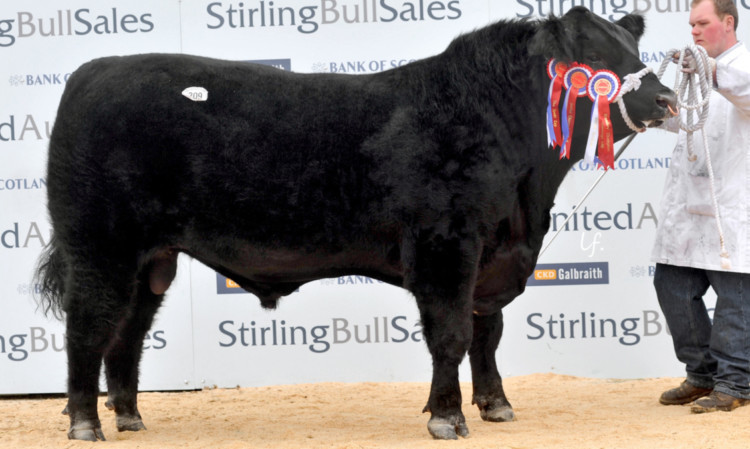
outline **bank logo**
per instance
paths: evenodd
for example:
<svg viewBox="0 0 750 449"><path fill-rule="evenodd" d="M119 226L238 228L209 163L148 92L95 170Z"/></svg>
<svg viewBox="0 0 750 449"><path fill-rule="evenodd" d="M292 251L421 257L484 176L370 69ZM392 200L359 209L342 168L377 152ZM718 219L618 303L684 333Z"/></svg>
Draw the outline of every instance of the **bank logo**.
<svg viewBox="0 0 750 449"><path fill-rule="evenodd" d="M637 157L633 158L620 158L615 161L615 169L622 171L623 170L640 170L667 169L670 167L671 157ZM582 160L571 166L571 171L577 172L595 171L602 170L594 164L590 164L587 162Z"/></svg>
<svg viewBox="0 0 750 449"><path fill-rule="evenodd" d="M46 178L6 178L0 177L0 194L1 194L7 191L34 190L46 189L47 181L46 183Z"/></svg>
<svg viewBox="0 0 750 449"><path fill-rule="evenodd" d="M9 83L12 87L16 87L25 85L25 78L21 75L11 75L9 78Z"/></svg>
<svg viewBox="0 0 750 449"><path fill-rule="evenodd" d="M656 64L661 64L666 57L666 51L640 51L640 57L641 61L645 64L655 63Z"/></svg>
<svg viewBox="0 0 750 449"><path fill-rule="evenodd" d="M71 74L72 73L41 73L37 74L26 74L22 75L18 74L9 76L9 83L11 87L20 87L25 86L29 87L52 86L62 86L66 84Z"/></svg>
<svg viewBox="0 0 750 449"><path fill-rule="evenodd" d="M335 278L324 278L319 281L322 285L326 286L341 285L361 285L382 284L384 281L377 280L366 276L356 275L350 275L346 276L342 276Z"/></svg>
<svg viewBox="0 0 750 449"><path fill-rule="evenodd" d="M647 266L639 265L637 266L632 266L629 271L631 277L639 278L644 277L654 277L655 269L655 265L649 265Z"/></svg>
<svg viewBox="0 0 750 449"><path fill-rule="evenodd" d="M367 285L382 284L383 282L369 277L357 275L351 275L349 276L343 276L335 278L324 278L319 281L322 285L329 286L356 285ZM234 294L249 293L236 282L216 272L217 294Z"/></svg>
<svg viewBox="0 0 750 449"><path fill-rule="evenodd" d="M376 73L396 68L415 61L415 59L399 58L401 59L355 60L344 60L324 62L315 62L312 66L312 72L317 73L336 73L357 74Z"/></svg>
<svg viewBox="0 0 750 449"><path fill-rule="evenodd" d="M39 283L23 283L17 285L17 291L19 295L23 296L27 296L42 295L42 285Z"/></svg>
<svg viewBox="0 0 750 449"><path fill-rule="evenodd" d="M579 285L604 284L609 284L609 269L608 262L587 262L584 263L537 264L533 273L529 278L527 284L529 286Z"/></svg>

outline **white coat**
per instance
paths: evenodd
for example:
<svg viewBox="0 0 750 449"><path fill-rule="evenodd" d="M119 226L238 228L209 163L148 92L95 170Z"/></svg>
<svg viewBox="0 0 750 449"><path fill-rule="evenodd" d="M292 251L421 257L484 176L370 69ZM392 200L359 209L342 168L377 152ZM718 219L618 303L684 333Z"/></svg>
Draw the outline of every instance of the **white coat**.
<svg viewBox="0 0 750 449"><path fill-rule="evenodd" d="M750 53L741 42L716 57L716 83L710 97L708 116L703 131L706 133L715 180L714 184L725 242L731 264L729 271L750 273L750 140ZM712 270L722 270L720 241L715 218L706 158L700 131L693 134L695 161L689 162L685 131L679 131L677 145L674 149L662 196L656 237L651 260L659 263ZM665 127L673 131L678 131L678 123L673 118Z"/></svg>

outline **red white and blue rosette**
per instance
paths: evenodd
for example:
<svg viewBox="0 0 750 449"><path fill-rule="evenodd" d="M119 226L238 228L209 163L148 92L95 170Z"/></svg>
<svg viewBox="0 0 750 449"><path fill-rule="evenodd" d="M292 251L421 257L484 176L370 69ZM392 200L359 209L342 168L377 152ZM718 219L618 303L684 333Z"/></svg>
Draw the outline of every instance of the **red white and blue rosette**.
<svg viewBox="0 0 750 449"><path fill-rule="evenodd" d="M588 82L594 72L591 68L583 64L573 63L563 76L564 86L567 90L563 105L564 114L562 120L562 143L559 155L560 159L570 157L570 150L572 139L575 117L575 107L577 98L586 95Z"/></svg>
<svg viewBox="0 0 750 449"><path fill-rule="evenodd" d="M562 144L561 122L560 118L559 105L564 82L563 79L568 69L568 65L553 58L548 61L547 66L547 74L551 80L548 95L547 118L547 127L548 145L554 148Z"/></svg>
<svg viewBox="0 0 750 449"><path fill-rule="evenodd" d="M614 147L613 132L609 104L615 101L621 86L618 76L609 70L598 70L589 79L586 90L593 103L591 114L591 122L584 160L590 164L599 167L610 168L614 169Z"/></svg>

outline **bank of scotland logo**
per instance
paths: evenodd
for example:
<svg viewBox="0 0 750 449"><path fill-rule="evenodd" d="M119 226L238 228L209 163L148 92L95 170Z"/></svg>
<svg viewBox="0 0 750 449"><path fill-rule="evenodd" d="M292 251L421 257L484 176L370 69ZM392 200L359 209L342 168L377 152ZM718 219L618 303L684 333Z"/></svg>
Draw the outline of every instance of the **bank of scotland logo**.
<svg viewBox="0 0 750 449"><path fill-rule="evenodd" d="M312 64L312 72L315 73L323 73L328 72L328 68L326 64L322 62L317 62Z"/></svg>
<svg viewBox="0 0 750 449"><path fill-rule="evenodd" d="M16 87L23 85L26 85L25 80L23 75L11 75L9 78L9 82L11 86Z"/></svg>

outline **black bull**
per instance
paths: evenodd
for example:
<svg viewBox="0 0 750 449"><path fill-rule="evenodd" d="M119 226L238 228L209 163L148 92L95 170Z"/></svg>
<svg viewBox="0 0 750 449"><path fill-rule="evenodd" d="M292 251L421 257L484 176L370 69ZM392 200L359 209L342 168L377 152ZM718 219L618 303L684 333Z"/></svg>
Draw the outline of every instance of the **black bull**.
<svg viewBox="0 0 750 449"><path fill-rule="evenodd" d="M44 289L43 306L66 316L70 439L103 440L96 404L101 363L105 362L110 407L115 410L118 430L144 429L137 407L138 367L144 336L175 274L177 253L188 254L257 295L265 307L275 307L279 298L315 279L351 274L365 275L408 289L418 302L425 340L433 359L432 385L425 411L432 412L427 428L436 439L469 435L462 411L457 367L468 351L473 376L473 399L485 420L506 421L515 417L503 390L494 355L503 331L502 308L524 291L550 223L549 213L557 190L571 164L583 157L589 112L579 113L570 160L559 160L557 151L548 147L544 123L549 80L544 67L549 57L611 70L621 77L645 68L638 58L637 43L645 28L642 16L627 15L614 25L579 7L561 17L535 21L502 21L456 38L443 53L390 71L370 75L294 74L251 64L180 55L146 55L97 59L82 66L70 77L61 101L48 152L48 205L54 239L41 261L38 275ZM649 73L638 90L624 96L629 114L637 125L658 123L674 103L674 94ZM180 93L191 85L206 88L207 101L192 101ZM614 107L615 139L630 133ZM590 111L591 101L580 99L578 110Z"/></svg>

